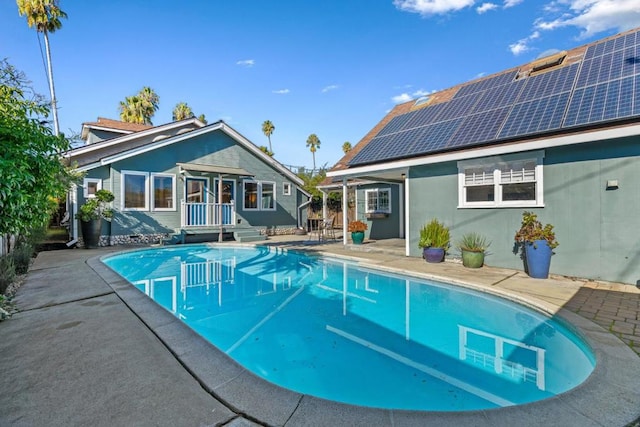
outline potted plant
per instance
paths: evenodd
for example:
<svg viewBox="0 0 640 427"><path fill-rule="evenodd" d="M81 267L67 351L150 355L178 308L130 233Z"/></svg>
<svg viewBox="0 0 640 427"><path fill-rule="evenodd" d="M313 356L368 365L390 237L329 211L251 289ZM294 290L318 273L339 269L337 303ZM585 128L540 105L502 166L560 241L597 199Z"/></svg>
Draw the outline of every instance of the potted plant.
<svg viewBox="0 0 640 427"><path fill-rule="evenodd" d="M348 231L351 233L353 244L362 244L364 237L364 233L368 228L367 224L358 220L356 220L348 223Z"/></svg>
<svg viewBox="0 0 640 427"><path fill-rule="evenodd" d="M449 248L450 238L449 228L435 218L422 227L420 231L420 238L418 244L419 248L423 248L423 258L428 262L434 263L443 262L446 250Z"/></svg>
<svg viewBox="0 0 640 427"><path fill-rule="evenodd" d="M534 278L547 278L549 274L550 262L553 251L559 244L556 240L555 234L553 230L553 225L549 224L544 225L537 219L537 215L531 212L524 211L522 215L522 221L521 228L515 233L516 251L518 251L517 246L522 247L525 264L525 269L529 275Z"/></svg>
<svg viewBox="0 0 640 427"><path fill-rule="evenodd" d="M97 248L99 244L102 227L102 219L111 219L113 216L113 210L107 205L114 200L114 194L107 190L97 190L94 197L86 200L84 204L80 207L79 211L75 217L80 220L82 235L85 248Z"/></svg>
<svg viewBox="0 0 640 427"><path fill-rule="evenodd" d="M483 266L486 249L490 246L491 242L487 240L485 236L474 232L465 233L456 243L456 247L461 251L463 266L470 268L479 268Z"/></svg>

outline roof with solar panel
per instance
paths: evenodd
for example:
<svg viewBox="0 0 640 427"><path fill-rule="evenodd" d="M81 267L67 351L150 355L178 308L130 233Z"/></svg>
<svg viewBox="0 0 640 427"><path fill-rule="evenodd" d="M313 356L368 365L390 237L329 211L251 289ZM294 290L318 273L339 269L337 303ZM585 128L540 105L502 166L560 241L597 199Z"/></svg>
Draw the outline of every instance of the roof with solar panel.
<svg viewBox="0 0 640 427"><path fill-rule="evenodd" d="M475 147L516 142L546 135L575 132L584 129L640 120L640 29L635 29L572 50L555 53L522 66L456 86L397 106L335 166L335 170Z"/></svg>

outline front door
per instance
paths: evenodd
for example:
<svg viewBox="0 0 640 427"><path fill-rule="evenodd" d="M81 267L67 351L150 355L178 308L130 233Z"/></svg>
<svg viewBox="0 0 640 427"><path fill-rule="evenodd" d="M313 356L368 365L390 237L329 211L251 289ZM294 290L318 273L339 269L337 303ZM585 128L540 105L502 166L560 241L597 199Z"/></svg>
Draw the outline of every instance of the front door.
<svg viewBox="0 0 640 427"><path fill-rule="evenodd" d="M221 196L222 208L222 225L232 225L235 221L234 215L235 187L235 180L230 180L222 179L222 192ZM217 177L214 181L215 203L219 202L218 194L219 188L219 180ZM216 210L216 217L218 214Z"/></svg>
<svg viewBox="0 0 640 427"><path fill-rule="evenodd" d="M186 195L187 209L186 216L187 224L185 225L197 226L207 225L208 217L207 200L208 182L208 178L202 178L186 177Z"/></svg>

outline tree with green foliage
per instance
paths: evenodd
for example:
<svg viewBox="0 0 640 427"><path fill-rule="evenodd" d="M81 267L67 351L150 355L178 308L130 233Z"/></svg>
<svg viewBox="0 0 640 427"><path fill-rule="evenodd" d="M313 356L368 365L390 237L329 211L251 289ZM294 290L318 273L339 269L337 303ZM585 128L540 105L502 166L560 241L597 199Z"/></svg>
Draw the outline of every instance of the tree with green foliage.
<svg viewBox="0 0 640 427"><path fill-rule="evenodd" d="M313 156L313 168L315 172L316 166L315 155L316 151L320 148L321 142L317 136L316 134L311 134L308 138L306 142L306 145L310 150Z"/></svg>
<svg viewBox="0 0 640 427"><path fill-rule="evenodd" d="M347 141L348 142L344 142L342 146L342 149L345 155L346 154L350 151L351 151L352 147L351 143Z"/></svg>
<svg viewBox="0 0 640 427"><path fill-rule="evenodd" d="M48 75L51 98L51 109L53 116L54 131L55 135L59 135L59 125L57 113L57 105L56 101L50 47L48 34L54 32L62 27L61 18L67 18L67 14L58 7L59 0L17 0L18 11L20 16L26 16L29 28L34 27L38 33L42 33L44 37L48 68Z"/></svg>
<svg viewBox="0 0 640 427"><path fill-rule="evenodd" d="M206 119L204 114L200 114L198 117L198 121L199 120L206 125L208 124L208 121Z"/></svg>
<svg viewBox="0 0 640 427"><path fill-rule="evenodd" d="M173 121L177 121L195 117L194 113L187 103L183 102L179 102L174 108L172 118Z"/></svg>
<svg viewBox="0 0 640 427"><path fill-rule="evenodd" d="M153 124L151 119L159 107L159 96L151 88L144 86L138 94L125 98L125 101L121 101L119 107L121 120L125 122L132 123L151 125Z"/></svg>
<svg viewBox="0 0 640 427"><path fill-rule="evenodd" d="M265 120L262 125L262 130L265 135L268 139L269 145L269 152L273 153L271 141L270 137L274 131L275 130L275 126L273 124L270 120Z"/></svg>
<svg viewBox="0 0 640 427"><path fill-rule="evenodd" d="M259 146L258 148L263 152L271 157L275 156L274 155L274 153L270 151L268 147L264 146Z"/></svg>
<svg viewBox="0 0 640 427"><path fill-rule="evenodd" d="M71 172L60 160L60 153L69 149L69 141L62 135L54 135L51 129L45 125L50 112L48 103L44 102L42 97L33 93L24 74L4 60L0 62L0 143L2 150L0 157L0 229L0 235L15 234L28 235L32 230L47 224L52 212L57 206L56 198L63 198L72 180Z"/></svg>

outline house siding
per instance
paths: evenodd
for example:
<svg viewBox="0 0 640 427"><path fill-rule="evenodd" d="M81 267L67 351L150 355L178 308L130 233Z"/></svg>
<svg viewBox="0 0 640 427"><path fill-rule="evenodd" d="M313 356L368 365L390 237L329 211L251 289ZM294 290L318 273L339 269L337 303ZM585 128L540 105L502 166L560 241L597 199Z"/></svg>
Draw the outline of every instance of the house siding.
<svg viewBox="0 0 640 427"><path fill-rule="evenodd" d="M634 137L544 150L544 208L504 208L458 209L458 171L456 162L410 168L409 174L410 199L408 208L410 219L408 236L411 256L421 256L417 245L420 228L430 219L437 218L449 226L454 241L466 232L474 231L486 235L492 242L486 261L487 265L523 270L523 263L519 256L513 253L514 235L519 228L523 210L535 212L542 222L554 225L559 244L551 263L551 273L635 284L640 278L640 182L640 137ZM619 180L619 189L605 188L607 180ZM459 255L452 247L450 255Z"/></svg>
<svg viewBox="0 0 640 427"><path fill-rule="evenodd" d="M241 168L251 172L257 181L269 181L275 183L276 211L243 211L243 177L236 177L235 201L236 205L236 216L242 226L254 226L276 234L279 229L296 228L297 193L295 184L291 196L284 196L282 192L282 183L291 181L282 176L281 172L266 163L248 150L240 146L230 137L221 131L208 133L113 163L111 169L115 197L114 206L117 211L112 227L112 235L167 233L173 233L180 225L180 203L185 197L185 182L175 163L186 163L205 164ZM123 170L156 173L168 173L176 175L176 210L168 212L138 211L122 211L121 179ZM210 191L217 175L188 171L185 176L208 177Z"/></svg>
<svg viewBox="0 0 640 427"><path fill-rule="evenodd" d="M368 224L368 229L365 233L365 238L374 240L396 238L400 238L400 209L399 186L395 184L381 182L373 184L359 185L357 188L357 219ZM391 198L390 202L391 206L391 212L387 217L381 218L367 218L366 211L366 191L372 189L390 189Z"/></svg>

